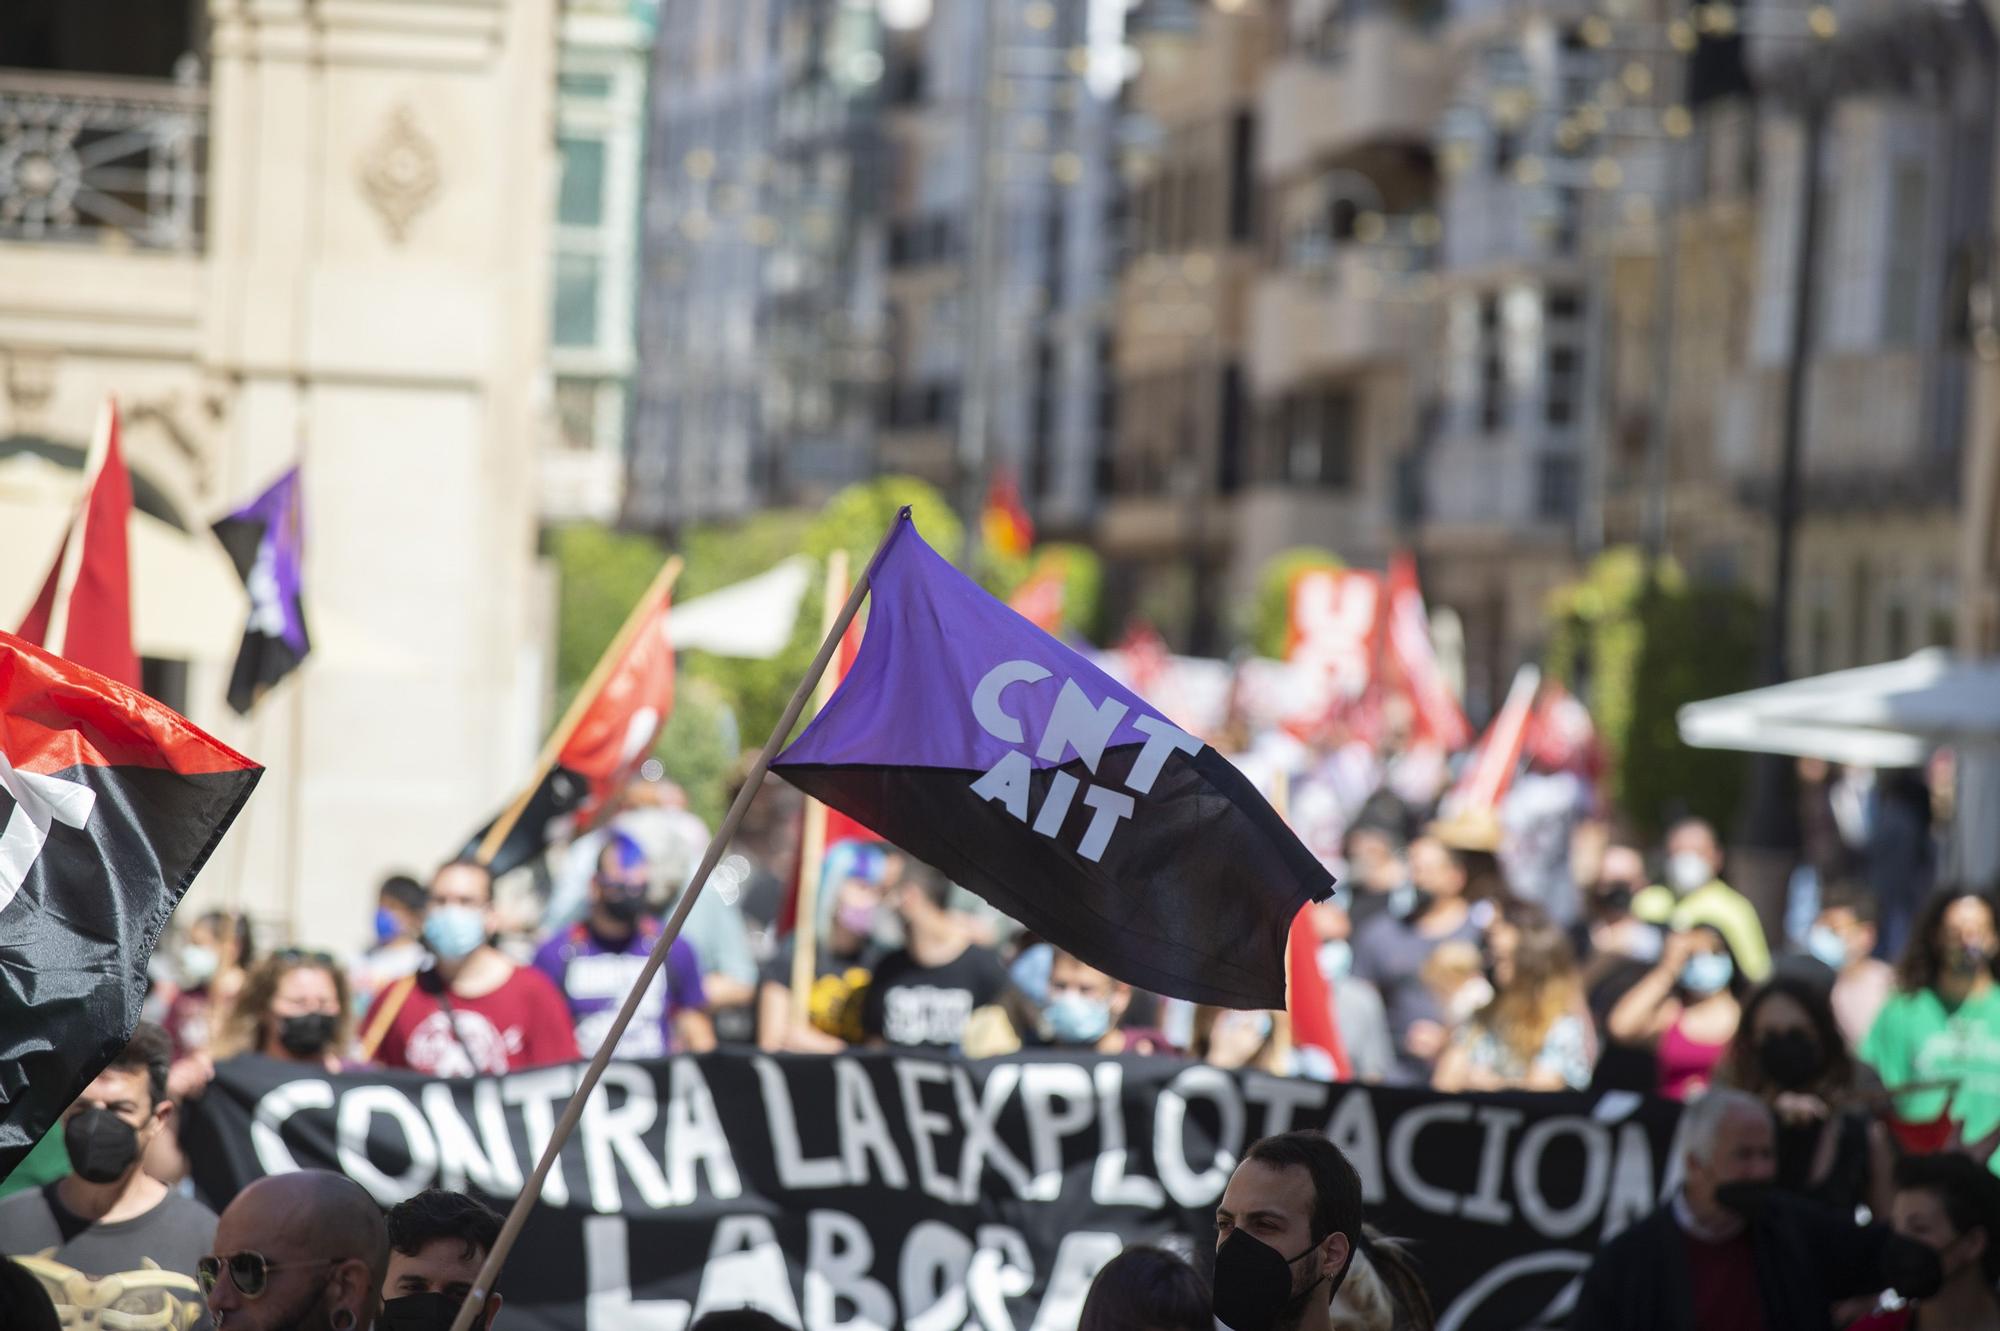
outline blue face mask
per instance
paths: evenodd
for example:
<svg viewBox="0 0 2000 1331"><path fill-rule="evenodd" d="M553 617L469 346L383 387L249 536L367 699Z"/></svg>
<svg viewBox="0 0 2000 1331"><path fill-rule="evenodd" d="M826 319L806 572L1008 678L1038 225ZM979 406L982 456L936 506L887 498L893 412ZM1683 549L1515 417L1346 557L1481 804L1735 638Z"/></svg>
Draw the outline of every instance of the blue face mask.
<svg viewBox="0 0 2000 1331"><path fill-rule="evenodd" d="M1692 955L1685 964L1680 979L1681 987L1693 996L1704 997L1717 993L1728 985L1733 975L1733 964L1728 954L1717 952Z"/></svg>
<svg viewBox="0 0 2000 1331"><path fill-rule="evenodd" d="M1351 943L1346 939L1332 939L1321 943L1318 950L1318 965L1324 979L1332 984L1351 975L1353 959Z"/></svg>
<svg viewBox="0 0 2000 1331"><path fill-rule="evenodd" d="M1094 1044L1110 1030L1111 1016L1108 1001L1073 993L1066 993L1052 1000L1045 1009L1045 1016L1051 1037L1058 1043L1070 1045Z"/></svg>
<svg viewBox="0 0 2000 1331"><path fill-rule="evenodd" d="M1827 926L1815 924L1808 931L1805 942L1808 953L1823 964L1837 972L1844 968L1848 961L1846 941L1836 932Z"/></svg>
<svg viewBox="0 0 2000 1331"><path fill-rule="evenodd" d="M480 947L486 940L485 912L476 908L463 906L433 907L428 915L424 927L424 937L433 952L442 960L449 962L462 960Z"/></svg>
<svg viewBox="0 0 2000 1331"><path fill-rule="evenodd" d="M378 907L374 922L375 936L378 945L386 945L396 940L401 932L397 916L386 907Z"/></svg>

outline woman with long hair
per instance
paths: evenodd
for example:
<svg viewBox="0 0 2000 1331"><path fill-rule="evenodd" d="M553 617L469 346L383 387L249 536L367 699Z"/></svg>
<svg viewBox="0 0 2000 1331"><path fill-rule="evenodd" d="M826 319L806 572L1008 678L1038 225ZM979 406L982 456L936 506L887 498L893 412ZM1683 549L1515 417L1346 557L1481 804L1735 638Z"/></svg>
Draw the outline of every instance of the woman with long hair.
<svg viewBox="0 0 2000 1331"><path fill-rule="evenodd" d="M1934 1150L1936 1133L1950 1133L1949 1117L1967 1141L1980 1139L2000 1128L2000 985L1995 982L2000 960L2000 925L1993 900L1965 887L1949 887L1933 893L1918 916L1898 967L1897 990L1884 1004L1859 1051L1890 1091L1920 1087L1896 1097L1896 1114L1907 1145Z"/></svg>
<svg viewBox="0 0 2000 1331"><path fill-rule="evenodd" d="M307 1064L338 1072L351 1039L351 1010L346 972L329 953L289 949L271 955L251 969L215 1047L218 1059L251 1052L282 1061Z"/></svg>
<svg viewBox="0 0 2000 1331"><path fill-rule="evenodd" d="M1439 1061L1432 1085L1447 1092L1513 1089L1540 1090L1582 1089L1588 1086L1595 1056L1578 967L1566 934L1540 906L1514 902L1493 923L1487 932L1486 948L1494 996L1455 1037Z"/></svg>
<svg viewBox="0 0 2000 1331"><path fill-rule="evenodd" d="M1331 1319L1336 1331L1434 1331L1436 1323L1434 1310L1408 1245L1365 1225L1348 1273L1331 1305Z"/></svg>
<svg viewBox="0 0 2000 1331"><path fill-rule="evenodd" d="M1738 1031L1716 1073L1716 1082L1749 1092L1771 1107L1777 1126L1777 1182L1780 1188L1817 1199L1849 1214L1864 1203L1877 1216L1886 1216L1891 1199L1891 1176L1895 1158L1893 1141L1874 1113L1870 1094L1880 1089L1874 1075L1852 1057L1842 1038L1826 987L1795 976L1779 976L1759 987L1745 1000Z"/></svg>
<svg viewBox="0 0 2000 1331"><path fill-rule="evenodd" d="M1741 967L1719 927L1702 922L1667 936L1659 961L1618 1000L1606 1022L1609 1035L1621 1045L1652 1051L1656 1064L1656 1090L1667 1098L1684 1101L1706 1086L1741 1025L1740 994L1744 986Z"/></svg>

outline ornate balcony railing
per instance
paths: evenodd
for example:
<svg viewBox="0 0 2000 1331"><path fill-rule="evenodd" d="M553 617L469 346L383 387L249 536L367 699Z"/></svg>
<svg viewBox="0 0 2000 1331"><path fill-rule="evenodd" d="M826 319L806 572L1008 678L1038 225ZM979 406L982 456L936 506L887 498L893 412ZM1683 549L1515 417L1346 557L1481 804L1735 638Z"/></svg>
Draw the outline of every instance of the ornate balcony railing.
<svg viewBox="0 0 2000 1331"><path fill-rule="evenodd" d="M204 225L203 193L207 143L207 88L194 82L63 75L0 68L0 239L46 242L121 243L157 250L195 251L201 248Z"/></svg>

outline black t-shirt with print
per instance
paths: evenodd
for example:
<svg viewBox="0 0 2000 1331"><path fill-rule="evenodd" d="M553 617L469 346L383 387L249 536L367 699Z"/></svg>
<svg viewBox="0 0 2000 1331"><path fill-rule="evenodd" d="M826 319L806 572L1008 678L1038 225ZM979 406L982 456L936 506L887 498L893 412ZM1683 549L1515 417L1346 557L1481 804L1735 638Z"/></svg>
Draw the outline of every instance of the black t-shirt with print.
<svg viewBox="0 0 2000 1331"><path fill-rule="evenodd" d="M862 1026L867 1037L880 1037L890 1046L953 1049L960 1045L966 1024L974 1010L997 1002L1009 987L1008 973L994 954L987 949L969 945L958 957L937 967L924 967L906 949L893 952L876 967L863 1004Z"/></svg>

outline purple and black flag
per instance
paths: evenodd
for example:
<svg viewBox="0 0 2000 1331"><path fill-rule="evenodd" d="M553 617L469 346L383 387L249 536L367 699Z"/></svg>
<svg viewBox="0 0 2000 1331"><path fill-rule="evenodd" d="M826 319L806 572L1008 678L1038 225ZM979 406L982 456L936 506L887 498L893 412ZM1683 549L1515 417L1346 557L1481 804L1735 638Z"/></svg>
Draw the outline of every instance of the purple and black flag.
<svg viewBox="0 0 2000 1331"><path fill-rule="evenodd" d="M303 549L299 468L292 467L251 503L215 523L212 528L241 575L250 596L250 613L228 688L227 701L238 714L247 714L262 695L301 663L311 649L300 600Z"/></svg>
<svg viewBox="0 0 2000 1331"><path fill-rule="evenodd" d="M1327 896L1333 879L1233 765L1098 669L976 586L922 541L906 511L871 570L869 624L856 663L821 713L772 766L793 785L884 835L1079 958L1119 978L1161 994L1232 1007L1274 1009L1285 1007L1284 951L1289 924L1306 901Z"/></svg>

